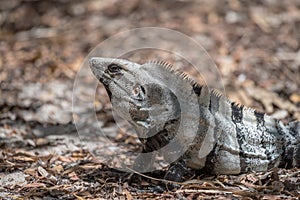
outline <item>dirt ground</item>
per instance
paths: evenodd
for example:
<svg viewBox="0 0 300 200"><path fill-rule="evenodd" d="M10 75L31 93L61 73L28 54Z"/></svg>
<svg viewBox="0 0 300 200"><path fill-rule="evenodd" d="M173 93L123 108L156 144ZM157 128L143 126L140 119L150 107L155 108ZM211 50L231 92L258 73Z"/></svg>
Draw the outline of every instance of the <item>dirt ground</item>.
<svg viewBox="0 0 300 200"><path fill-rule="evenodd" d="M286 122L300 119L300 1L294 0L239 1L235 0L220 1L214 0L151 0L147 1L137 0L98 0L46 0L42 1L20 0L2 0L0 4L0 167L0 199L145 199L212 199L300 199L300 169L273 169L269 172L244 174L234 176L224 175L214 176L203 174L196 174L175 190L165 190L163 180L164 170L150 173L145 176L135 173L127 173L116 170L107 164L107 158L115 148L108 148L105 141L101 139L97 140L100 158L91 153L79 137L72 117L72 98L73 86L76 75L88 53L99 43L122 31L140 27L164 27L179 31L189 36L204 46L221 73L227 96L235 101L273 116ZM103 129L110 133L110 141L137 151L140 146L136 138L120 131L114 122L109 102L103 88L99 86L96 93L104 99L95 102L97 116ZM85 132L93 132L97 126L87 126ZM151 58L150 54L144 56Z"/></svg>

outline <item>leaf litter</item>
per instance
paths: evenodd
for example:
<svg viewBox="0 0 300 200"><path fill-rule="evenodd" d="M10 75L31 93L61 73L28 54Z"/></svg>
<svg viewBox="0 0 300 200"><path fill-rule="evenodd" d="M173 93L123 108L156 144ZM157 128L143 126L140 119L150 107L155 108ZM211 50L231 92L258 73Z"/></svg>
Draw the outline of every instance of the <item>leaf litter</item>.
<svg viewBox="0 0 300 200"><path fill-rule="evenodd" d="M300 6L296 0L287 1L245 2L233 0L221 2L214 0L196 1L192 0L158 1L101 1L89 0L84 2L79 0L35 1L12 0L9 4L5 1L0 1L0 99L0 198L5 199L141 199L198 199L298 199L300 195L300 169L273 169L264 173L251 173L232 176L224 175L193 174L180 184L180 189L169 191L165 189L164 170L142 175L134 172L128 173L112 168L109 162L118 164L118 158L113 158L114 153L127 159L128 153L141 150L139 142L126 124L119 130L114 121L108 99L103 88L98 86L97 93L101 98L95 99L96 114L101 126L106 132L106 139L100 138L79 138L72 117L72 92L73 82L82 61L95 45L116 33L130 28L146 26L160 26L174 29L185 33L204 45L220 69L228 96L236 101L265 112L285 121L300 120L299 102L300 86L299 38ZM184 62L168 55L145 53L135 53L134 59L163 58L179 65ZM85 127L86 132L94 132L98 126ZM187 72L197 79L199 76L188 67ZM92 153L86 150L88 145L97 152ZM108 138L114 145L107 143ZM81 97L85 98L84 90ZM154 15L153 9L157 10Z"/></svg>

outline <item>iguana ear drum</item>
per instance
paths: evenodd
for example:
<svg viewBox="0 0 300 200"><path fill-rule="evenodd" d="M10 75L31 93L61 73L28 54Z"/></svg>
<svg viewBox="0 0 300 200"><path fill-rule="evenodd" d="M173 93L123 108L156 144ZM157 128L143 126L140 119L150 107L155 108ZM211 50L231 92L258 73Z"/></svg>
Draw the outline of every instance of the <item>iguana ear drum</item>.
<svg viewBox="0 0 300 200"><path fill-rule="evenodd" d="M177 118L180 113L180 105L176 96L174 93L164 86L157 84L146 84L142 86L136 86L133 91L136 101L130 102L130 107L129 112L131 117L133 121L143 121L145 124L151 120L159 122L157 126L160 124L165 123L171 119ZM136 98L140 96L142 98ZM140 95L141 91L143 93Z"/></svg>

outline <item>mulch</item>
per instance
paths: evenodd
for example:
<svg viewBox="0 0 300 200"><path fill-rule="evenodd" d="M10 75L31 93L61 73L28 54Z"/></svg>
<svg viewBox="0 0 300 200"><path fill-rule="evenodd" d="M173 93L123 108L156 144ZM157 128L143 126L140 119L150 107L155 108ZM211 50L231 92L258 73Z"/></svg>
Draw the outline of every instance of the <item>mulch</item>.
<svg viewBox="0 0 300 200"><path fill-rule="evenodd" d="M82 142L78 136L72 114L72 95L73 85L76 75L88 53L100 42L122 31L137 27L153 26L170 28L182 32L202 44L218 67L228 96L235 101L273 116L286 122L300 119L300 5L297 0L283 1L247 1L187 0L145 1L137 0L127 1L65 0L43 1L12 0L0 2L0 165L0 199L9 199L162 199L298 199L300 195L300 169L273 169L264 173L253 173L237 175L213 175L195 173L175 190L166 190L163 178L165 169L143 175L135 172L123 172L112 167L108 161L115 150L126 157L126 152L117 150L118 145L133 150L139 150L140 144L134 136L126 134L126 130L119 130L114 121L108 99L102 86L98 86L96 96L101 97L95 103L97 117L108 134L115 146L110 148L105 140ZM88 145L100 148L100 157L88 151ZM86 127L86 132L93 132L97 127ZM151 58L152 54L146 52L143 58ZM169 59L170 63L177 64L181 61ZM197 79L197 75L192 71L186 71Z"/></svg>

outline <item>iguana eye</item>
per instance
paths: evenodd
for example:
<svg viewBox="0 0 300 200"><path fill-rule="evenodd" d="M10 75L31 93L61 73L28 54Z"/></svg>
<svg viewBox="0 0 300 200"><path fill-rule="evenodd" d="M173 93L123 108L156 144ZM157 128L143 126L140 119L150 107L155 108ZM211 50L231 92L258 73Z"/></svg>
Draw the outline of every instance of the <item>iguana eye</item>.
<svg viewBox="0 0 300 200"><path fill-rule="evenodd" d="M113 63L109 65L108 66L108 71L111 73L116 73L120 71L121 69L122 68L118 65Z"/></svg>

